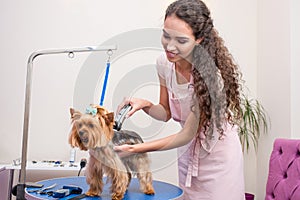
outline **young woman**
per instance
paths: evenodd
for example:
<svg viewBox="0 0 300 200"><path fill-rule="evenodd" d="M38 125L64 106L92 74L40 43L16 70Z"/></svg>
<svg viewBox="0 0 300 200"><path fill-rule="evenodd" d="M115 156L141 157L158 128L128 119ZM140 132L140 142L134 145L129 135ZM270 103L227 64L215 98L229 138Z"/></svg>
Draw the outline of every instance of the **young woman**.
<svg viewBox="0 0 300 200"><path fill-rule="evenodd" d="M132 109L128 116L141 109L157 120L168 121L171 117L182 125L182 130L175 134L161 139L137 145L127 145L115 147L116 151L133 152L145 152L178 148L179 185L184 191L183 200L221 200L225 199L236 200L245 199L244 190L243 155L235 121L240 119L239 75L238 68L213 25L209 10L201 0L178 0L168 6L166 11L161 42L166 52L157 59L157 67L160 83L160 97L159 104L154 104L144 99L131 98L123 103L131 103Z"/></svg>

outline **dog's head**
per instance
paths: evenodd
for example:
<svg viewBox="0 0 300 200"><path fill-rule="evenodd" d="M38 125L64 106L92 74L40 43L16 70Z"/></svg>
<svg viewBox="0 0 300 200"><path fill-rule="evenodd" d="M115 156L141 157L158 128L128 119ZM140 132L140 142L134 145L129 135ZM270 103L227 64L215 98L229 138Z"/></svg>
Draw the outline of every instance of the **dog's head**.
<svg viewBox="0 0 300 200"><path fill-rule="evenodd" d="M113 132L114 116L113 112L109 112L101 106L95 105L91 105L84 114L70 107L71 120L72 126L71 132L69 138L69 142L72 147L78 147L82 150L86 150L107 145L107 143L111 140L113 136Z"/></svg>

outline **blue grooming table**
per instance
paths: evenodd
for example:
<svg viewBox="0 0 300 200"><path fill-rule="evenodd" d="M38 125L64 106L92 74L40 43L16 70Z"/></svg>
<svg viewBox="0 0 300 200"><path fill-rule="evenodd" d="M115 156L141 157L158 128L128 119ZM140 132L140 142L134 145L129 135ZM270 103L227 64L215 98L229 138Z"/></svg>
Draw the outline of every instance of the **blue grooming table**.
<svg viewBox="0 0 300 200"><path fill-rule="evenodd" d="M183 190L178 187L171 184L158 181L153 181L153 186L155 190L155 195L147 195L143 193L139 190L139 183L137 178L132 178L131 182L127 191L124 197L124 200L163 200L178 199L183 194ZM63 187L63 185L75 185L80 187L83 189L83 193L87 192L89 187L86 182L86 179L83 175L78 177L68 177L52 179L40 181L38 183L44 184L44 188L55 183L58 185L54 188L50 191L54 191ZM108 183L104 185L103 192L100 197L86 197L82 200L111 200L110 189L109 189L111 185ZM33 190L36 188L26 188L25 195L26 199L29 200L50 199L54 200L55 198L44 195L33 193L28 192L29 190ZM67 200L78 195L73 194L66 197L59 199L62 200Z"/></svg>

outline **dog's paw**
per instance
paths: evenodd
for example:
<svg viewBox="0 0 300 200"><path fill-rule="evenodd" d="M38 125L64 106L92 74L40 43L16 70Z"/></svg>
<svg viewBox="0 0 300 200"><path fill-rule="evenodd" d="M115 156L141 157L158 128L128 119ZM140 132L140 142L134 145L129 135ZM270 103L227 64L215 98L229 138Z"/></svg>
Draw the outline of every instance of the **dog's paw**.
<svg viewBox="0 0 300 200"><path fill-rule="evenodd" d="M155 191L152 185L147 185L147 187L144 191L143 190L144 194L149 195L154 195L155 193Z"/></svg>
<svg viewBox="0 0 300 200"><path fill-rule="evenodd" d="M89 192L88 190L85 194L88 196L95 197L95 196L99 196L99 193L98 192L89 190Z"/></svg>
<svg viewBox="0 0 300 200"><path fill-rule="evenodd" d="M113 193L111 197L112 200L122 200L124 196L124 194L120 193Z"/></svg>
<svg viewBox="0 0 300 200"><path fill-rule="evenodd" d="M155 193L155 191L153 190L147 190L149 191L145 191L144 194L149 195L154 195Z"/></svg>

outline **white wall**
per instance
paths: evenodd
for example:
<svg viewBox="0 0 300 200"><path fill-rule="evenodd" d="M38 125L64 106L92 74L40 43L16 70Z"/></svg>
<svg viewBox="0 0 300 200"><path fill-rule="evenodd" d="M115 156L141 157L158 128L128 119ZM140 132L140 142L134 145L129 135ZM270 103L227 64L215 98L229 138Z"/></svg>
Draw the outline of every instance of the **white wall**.
<svg viewBox="0 0 300 200"><path fill-rule="evenodd" d="M1 69L1 78L0 89L2 93L1 98L1 121L0 132L1 136L0 147L0 163L11 163L13 159L20 158L23 124L25 87L27 60L30 54L37 50L87 46L92 45L99 45L115 36L131 30L153 27L162 28L164 12L170 1L138 1L90 1L68 0L46 1L29 0L29 1L0 1L1 45L0 49L1 55L0 63ZM68 144L69 120L69 108L73 106L73 94L78 74L89 56L84 54L76 54L74 59L68 59L66 55L38 57L34 62L34 66L29 137L28 160L59 160L68 161L70 148ZM116 68L129 69L140 60L140 66L146 62L140 57L129 55L130 58L125 57L111 66ZM174 150L165 168L171 168L172 173L166 176L166 181L177 182L175 161L176 156ZM148 59L155 63L156 55L149 54ZM100 60L98 64L100 68L105 66L105 60ZM86 154L77 152L77 160ZM160 170L157 171L157 179L161 179ZM157 91L152 91L154 99L157 95ZM117 79L123 74L113 74ZM140 35L139 39L150 40ZM153 38L159 42L161 37ZM127 42L134 43L135 39ZM126 59L130 62L124 63Z"/></svg>
<svg viewBox="0 0 300 200"><path fill-rule="evenodd" d="M299 111L299 96L299 55L299 38L295 36L299 34L299 11L300 5L298 1L291 0L289 1L275 1L265 0L263 1L258 1L258 48L257 52L258 60L258 76L257 80L258 86L258 96L269 113L271 121L271 126L270 133L262 137L260 141L257 162L257 191L257 199L263 199L265 194L265 187L267 179L269 159L273 147L273 143L276 138L299 138Z"/></svg>
<svg viewBox="0 0 300 200"><path fill-rule="evenodd" d="M243 79L245 82L245 92L249 93L249 96L256 98L257 88L257 1L240 1L232 0L220 1L214 0L216 1L207 1L212 9L212 14L214 18L215 25L219 31L224 40L226 45L229 49L240 68L243 74ZM252 147L245 155L244 162L245 184L246 192L256 193L256 185L257 177L252 175L256 173L256 155L254 150ZM228 6L233 5L235 6Z"/></svg>
<svg viewBox="0 0 300 200"><path fill-rule="evenodd" d="M0 134L0 163L7 163L21 156L21 147L24 105L26 67L28 56L36 50L94 45L99 45L115 36L132 30L151 27L161 28L165 8L171 1L152 0L108 1L59 0L45 1L32 0L24 1L15 1L1 0L0 5L0 51L1 55L0 64L0 89L1 93L0 106L1 111ZM225 1L205 0L211 9L215 25L241 68L247 85L254 97L258 97L266 108L272 120L272 128L270 134L262 138L257 157L252 153L245 158L246 182L246 191L257 193L257 199L263 199L268 167L267 164L272 147L273 139L280 136L289 137L292 130L294 137L299 137L299 130L296 126L298 120L296 112L290 110L300 110L295 101L299 99L299 88L296 88L299 60L297 56L299 40L296 36L300 29L297 24L299 4L296 0L290 0L290 4L283 1L274 2L269 0L244 2L236 0ZM65 56L51 56L38 58L35 63L33 82L28 159L59 159L67 161L69 156L69 147L67 140L69 125L69 117L68 110L74 103L74 90L78 76L90 55L77 55L72 61ZM154 63L158 51L145 50L123 56L113 63L110 83L116 84L126 75L126 71L134 70L136 66ZM153 153L153 157L155 172L155 178L175 183L177 182L176 174L175 151L161 153ZM157 85L150 84L135 91L135 95L146 96L156 101L157 97ZM163 127L163 134L169 134L177 130L178 126L171 122ZM152 123L141 113L136 116L142 119L145 124ZM95 88L94 101L98 98L99 84ZM105 100L110 109L114 109L114 104L109 100ZM166 161L163 165L159 165L159 160L163 155ZM86 154L78 153L77 159ZM105 65L105 61L99 61L99 65Z"/></svg>
<svg viewBox="0 0 300 200"><path fill-rule="evenodd" d="M300 49L300 41L299 37L300 33L300 25L299 21L300 13L298 12L300 8L300 2L296 0L291 0L291 10L290 14L291 20L291 96L292 94L291 103L291 129L292 137L295 138L299 138L300 136L300 129L299 125L300 119L299 112L300 114L300 108L299 104L300 100L300 81L299 77L300 73L300 59L299 55Z"/></svg>

